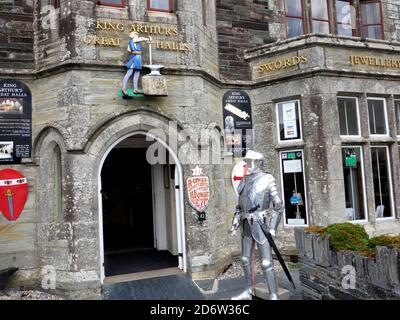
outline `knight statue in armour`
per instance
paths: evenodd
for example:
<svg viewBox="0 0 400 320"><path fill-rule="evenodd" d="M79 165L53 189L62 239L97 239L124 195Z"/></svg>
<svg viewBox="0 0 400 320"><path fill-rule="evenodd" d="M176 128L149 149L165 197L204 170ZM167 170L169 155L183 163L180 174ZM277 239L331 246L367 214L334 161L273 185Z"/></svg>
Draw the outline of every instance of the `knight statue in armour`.
<svg viewBox="0 0 400 320"><path fill-rule="evenodd" d="M236 208L230 232L234 234L241 224L242 228L242 254L241 259L244 271L246 289L240 294L231 298L234 300L244 300L252 298L252 276L251 257L253 242L257 243L258 250L262 269L269 292L271 300L279 300L271 247L267 238L261 227L262 224L266 225L271 235L275 236L284 208L281 198L279 197L275 179L271 174L263 172L261 168L264 164L265 160L264 156L260 153L249 150L244 157L247 167L247 173L241 181L238 187L239 203ZM267 211L270 206L271 200L274 206L271 216Z"/></svg>

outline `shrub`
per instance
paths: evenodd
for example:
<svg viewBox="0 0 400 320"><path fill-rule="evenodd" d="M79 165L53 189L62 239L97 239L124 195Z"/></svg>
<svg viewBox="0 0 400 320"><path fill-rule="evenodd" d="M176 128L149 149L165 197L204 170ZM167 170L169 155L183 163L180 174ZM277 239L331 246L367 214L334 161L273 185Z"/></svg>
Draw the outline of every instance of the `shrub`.
<svg viewBox="0 0 400 320"><path fill-rule="evenodd" d="M332 248L337 251L344 250L356 251L361 252L368 252L371 250L368 244L369 237L365 230L362 226L346 222L347 223L341 223L333 224L327 227L324 233L330 235L330 240Z"/></svg>
<svg viewBox="0 0 400 320"><path fill-rule="evenodd" d="M306 228L305 227L304 231L309 233L313 233L324 234L326 230L326 228L325 227L317 226L314 226Z"/></svg>
<svg viewBox="0 0 400 320"><path fill-rule="evenodd" d="M381 236L380 236L369 239L369 243L368 244L371 249L373 249L377 246L381 246L392 247L400 249L400 236L391 236L383 235Z"/></svg>

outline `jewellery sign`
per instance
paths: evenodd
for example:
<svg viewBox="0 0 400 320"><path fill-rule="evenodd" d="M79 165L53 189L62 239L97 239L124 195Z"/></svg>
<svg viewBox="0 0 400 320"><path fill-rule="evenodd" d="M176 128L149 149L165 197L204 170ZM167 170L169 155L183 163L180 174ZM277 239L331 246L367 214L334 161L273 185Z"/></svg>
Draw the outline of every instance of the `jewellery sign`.
<svg viewBox="0 0 400 320"><path fill-rule="evenodd" d="M28 87L23 83L17 80L1 80L0 83L0 165L4 164L8 165L21 163L21 158L29 158L31 154L32 118L31 113L31 93Z"/></svg>
<svg viewBox="0 0 400 320"><path fill-rule="evenodd" d="M227 144L235 156L242 157L252 147L252 125L251 102L250 98L246 92L242 91L227 91L223 97L223 112L225 136Z"/></svg>
<svg viewBox="0 0 400 320"><path fill-rule="evenodd" d="M186 179L186 186L187 190L188 200L191 206L198 212L202 212L208 207L210 194L210 188L209 177L204 175L203 169L196 165L195 169L192 169L194 175ZM201 219L200 215L198 219Z"/></svg>

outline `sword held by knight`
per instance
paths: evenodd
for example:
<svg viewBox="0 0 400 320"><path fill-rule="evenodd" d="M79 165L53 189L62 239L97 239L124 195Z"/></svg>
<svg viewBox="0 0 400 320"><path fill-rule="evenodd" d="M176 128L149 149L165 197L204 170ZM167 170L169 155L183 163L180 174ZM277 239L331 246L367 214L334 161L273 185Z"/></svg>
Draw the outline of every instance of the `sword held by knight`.
<svg viewBox="0 0 400 320"><path fill-rule="evenodd" d="M246 286L244 291L238 295L231 298L233 300L250 300L253 296L253 287L255 280L255 271L253 267L255 244L257 244L261 266L266 283L269 290L269 296L270 300L279 300L277 284L272 255L272 249L273 249L287 277L294 287L293 281L282 257L276 246L272 236L276 236L276 231L282 216L285 209L282 201L279 196L275 178L271 174L263 172L262 168L265 162L265 158L261 153L249 150L243 159L246 163L247 169L247 173L241 181L238 187L239 202L236 208L232 222L232 226L230 230L231 234L235 235L237 229L242 225L242 253L241 260L244 272ZM271 201L275 205L271 215L268 214Z"/></svg>

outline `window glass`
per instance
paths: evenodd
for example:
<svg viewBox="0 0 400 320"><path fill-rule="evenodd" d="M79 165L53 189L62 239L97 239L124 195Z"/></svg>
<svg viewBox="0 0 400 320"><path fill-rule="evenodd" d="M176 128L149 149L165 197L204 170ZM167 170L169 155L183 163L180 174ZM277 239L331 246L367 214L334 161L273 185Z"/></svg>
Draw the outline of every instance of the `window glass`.
<svg viewBox="0 0 400 320"><path fill-rule="evenodd" d="M371 150L372 165L373 177L374 193L375 203L375 212L376 218L386 218L392 216L392 207L391 203L392 199L392 195L390 183L390 177L389 164L388 151L387 147L372 147Z"/></svg>
<svg viewBox="0 0 400 320"><path fill-rule="evenodd" d="M358 135L360 134L359 130L358 121L357 98L339 97L338 100L339 119L340 125L340 135Z"/></svg>
<svg viewBox="0 0 400 320"><path fill-rule="evenodd" d="M303 16L302 9L302 0L285 0L286 10L286 15L291 16L299 17Z"/></svg>
<svg viewBox="0 0 400 320"><path fill-rule="evenodd" d="M149 9L160 10L166 11L170 11L170 0L150 0Z"/></svg>
<svg viewBox="0 0 400 320"><path fill-rule="evenodd" d="M302 35L304 34L303 24L303 20L302 19L292 18L287 17L287 32L288 38L290 38Z"/></svg>
<svg viewBox="0 0 400 320"><path fill-rule="evenodd" d="M299 150L281 152L281 165L283 184L283 199L285 206L285 223L288 225L304 225L308 224L307 215L307 207L305 189L305 179L303 169L303 151Z"/></svg>
<svg viewBox="0 0 400 320"><path fill-rule="evenodd" d="M346 147L342 149L342 157L344 181L345 194L346 212L348 220L352 221L357 220L365 220L364 190L363 177L362 156L360 147Z"/></svg>
<svg viewBox="0 0 400 320"><path fill-rule="evenodd" d="M368 99L368 105L369 123L370 133L373 135L385 135L388 133L386 123L386 110L385 101L381 99Z"/></svg>
<svg viewBox="0 0 400 320"><path fill-rule="evenodd" d="M379 0L374 2L363 2L359 5L361 5L361 14L362 34L364 38L383 39L383 31L381 15L381 6Z"/></svg>
<svg viewBox="0 0 400 320"><path fill-rule="evenodd" d="M279 141L296 140L301 139L301 128L300 117L299 102L298 100L292 101L280 103L277 104L279 127Z"/></svg>
<svg viewBox="0 0 400 320"><path fill-rule="evenodd" d="M125 5L124 0L105 0L103 1L97 1L98 4L105 5L123 6Z"/></svg>
<svg viewBox="0 0 400 320"><path fill-rule="evenodd" d="M382 39L382 27L380 26L364 26L363 29L363 33L364 37L374 39Z"/></svg>
<svg viewBox="0 0 400 320"><path fill-rule="evenodd" d="M336 0L335 3L336 11L337 27L337 31L339 35L351 36L355 35L355 30L353 30L352 23L353 23L352 19L353 11L354 11L350 1L346 1Z"/></svg>
<svg viewBox="0 0 400 320"><path fill-rule="evenodd" d="M327 22L317 20L313 20L312 23L312 29L314 33L318 33L329 34L330 30L329 29L329 23Z"/></svg>
<svg viewBox="0 0 400 320"><path fill-rule="evenodd" d="M315 19L328 20L328 10L327 1L325 0L312 0L311 2L312 18Z"/></svg>

